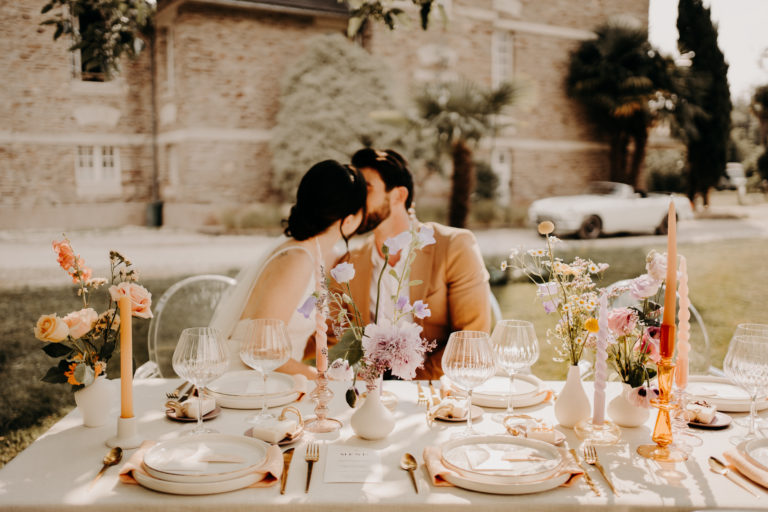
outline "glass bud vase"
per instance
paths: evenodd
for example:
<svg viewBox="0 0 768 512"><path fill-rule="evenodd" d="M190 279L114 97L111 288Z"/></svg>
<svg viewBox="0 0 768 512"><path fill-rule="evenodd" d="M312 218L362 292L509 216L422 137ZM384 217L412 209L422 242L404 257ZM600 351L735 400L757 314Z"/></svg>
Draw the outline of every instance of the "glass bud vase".
<svg viewBox="0 0 768 512"><path fill-rule="evenodd" d="M394 418L390 410L385 407L381 399L381 393L382 381L380 378L373 386L369 386L368 393L362 404L353 414L351 418L351 425L353 430L358 437L368 440L377 440L385 438L390 434L394 427Z"/></svg>
<svg viewBox="0 0 768 512"><path fill-rule="evenodd" d="M590 403L581 381L580 369L576 364L569 367L565 384L555 401L554 408L555 416L559 424L567 428L572 428L579 422L590 418L592 413Z"/></svg>

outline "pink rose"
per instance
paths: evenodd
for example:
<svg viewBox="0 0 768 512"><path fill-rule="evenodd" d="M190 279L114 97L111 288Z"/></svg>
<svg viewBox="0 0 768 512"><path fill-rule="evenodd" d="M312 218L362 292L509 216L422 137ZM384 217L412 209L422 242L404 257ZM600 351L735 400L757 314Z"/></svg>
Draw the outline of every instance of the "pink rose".
<svg viewBox="0 0 768 512"><path fill-rule="evenodd" d="M661 282L666 278L667 264L667 258L666 254L661 254L653 250L648 254L647 259L646 268L649 275L655 280Z"/></svg>
<svg viewBox="0 0 768 512"><path fill-rule="evenodd" d="M69 328L63 319L59 318L54 314L49 315L42 315L38 320L34 330L36 338L42 341L51 342L59 342L65 340L69 333Z"/></svg>
<svg viewBox="0 0 768 512"><path fill-rule="evenodd" d="M641 300L655 295L661 283L662 282L656 280L648 274L643 274L631 281L630 286L630 294L636 299Z"/></svg>
<svg viewBox="0 0 768 512"><path fill-rule="evenodd" d="M92 329L98 317L97 312L91 308L86 308L79 311L73 312L64 317L64 321L69 328L69 333L72 338L76 339L80 338Z"/></svg>
<svg viewBox="0 0 768 512"><path fill-rule="evenodd" d="M660 328L656 327L648 327L643 334L642 339L637 342L634 347L634 350L648 354L648 358L654 363L658 363L661 358L659 349L660 339Z"/></svg>
<svg viewBox="0 0 768 512"><path fill-rule="evenodd" d="M122 297L129 297L131 304L132 316L148 319L153 317L151 310L151 293L142 286L135 283L123 282L115 286L109 288L110 297L116 302Z"/></svg>
<svg viewBox="0 0 768 512"><path fill-rule="evenodd" d="M611 310L608 315L608 325L609 329L619 336L628 334L635 328L638 319L637 314L634 310L627 308L617 308Z"/></svg>

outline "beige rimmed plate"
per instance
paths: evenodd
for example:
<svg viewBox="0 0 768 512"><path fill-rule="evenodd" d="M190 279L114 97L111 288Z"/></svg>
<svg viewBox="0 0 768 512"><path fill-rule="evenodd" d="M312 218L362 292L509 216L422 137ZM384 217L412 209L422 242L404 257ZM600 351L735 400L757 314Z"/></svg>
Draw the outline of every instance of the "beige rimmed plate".
<svg viewBox="0 0 768 512"><path fill-rule="evenodd" d="M746 442L739 446L739 449L746 458L763 470L768 472L768 438L759 438Z"/></svg>
<svg viewBox="0 0 768 512"><path fill-rule="evenodd" d="M176 482L159 479L136 470L133 474L136 480L141 486L155 491L172 494L183 495L200 495L215 494L234 491L248 487L263 479L263 475L259 473L248 473L239 477L221 481L211 482Z"/></svg>
<svg viewBox="0 0 768 512"><path fill-rule="evenodd" d="M227 373L206 386L206 390L216 394L235 397L249 397L260 398L265 395L269 398L291 394L295 392L295 382L290 375L277 372L267 373L266 394L264 390L264 383L261 374L253 370L242 370Z"/></svg>
<svg viewBox="0 0 768 512"><path fill-rule="evenodd" d="M563 485L567 481L570 476L568 473L554 476L543 480L518 484L510 483L503 484L491 482L480 479L470 478L453 472L449 472L444 475L445 480L457 487L473 491L492 494L513 495L529 494L547 491Z"/></svg>
<svg viewBox="0 0 768 512"><path fill-rule="evenodd" d="M563 458L559 450L551 444L540 441L501 435L493 436L476 436L449 441L441 447L441 457L444 465L462 477L500 485L532 483L553 477L563 464Z"/></svg>
<svg viewBox="0 0 768 512"><path fill-rule="evenodd" d="M266 460L268 444L258 439L222 434L201 434L186 436L158 443L150 448L144 455L143 467L150 477L161 480L180 483L211 483L238 478L252 472ZM205 462L208 460L218 460L215 462ZM220 462L227 459L230 462Z"/></svg>
<svg viewBox="0 0 768 512"><path fill-rule="evenodd" d="M699 375L689 376L689 378L686 390L693 400L704 400L715 406L718 411L725 412L749 412L750 408L750 398L746 391L726 378L722 377ZM762 398L756 402L757 410L761 410L768 409L768 401Z"/></svg>
<svg viewBox="0 0 768 512"><path fill-rule="evenodd" d="M544 388L544 384L538 377L528 374L515 375L515 382L512 395L512 406L517 408L533 406L543 402L549 397L549 391ZM473 390L473 403L482 407L499 408L507 408L509 378L505 376L495 376ZM466 396L466 392L459 386L453 383L445 377L443 377L449 388L459 397Z"/></svg>

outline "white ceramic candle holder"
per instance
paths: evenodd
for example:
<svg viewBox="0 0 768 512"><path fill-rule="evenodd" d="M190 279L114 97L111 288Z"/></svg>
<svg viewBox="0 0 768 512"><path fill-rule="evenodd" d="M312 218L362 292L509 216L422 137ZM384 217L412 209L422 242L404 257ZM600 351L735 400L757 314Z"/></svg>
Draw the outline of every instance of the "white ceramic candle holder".
<svg viewBox="0 0 768 512"><path fill-rule="evenodd" d="M112 447L119 447L123 449L133 449L138 447L142 444L143 440L138 433L136 417L126 418L118 417L117 426L117 435L111 438L106 441L107 446Z"/></svg>

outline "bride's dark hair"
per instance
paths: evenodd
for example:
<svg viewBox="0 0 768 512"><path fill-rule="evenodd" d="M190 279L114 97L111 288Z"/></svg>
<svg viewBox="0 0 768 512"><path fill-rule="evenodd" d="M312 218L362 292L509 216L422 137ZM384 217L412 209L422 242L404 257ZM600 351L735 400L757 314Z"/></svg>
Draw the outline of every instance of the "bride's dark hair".
<svg viewBox="0 0 768 512"><path fill-rule="evenodd" d="M297 191L296 203L291 208L289 218L283 221L285 235L300 241L308 239L324 231L336 221L355 214L362 209L365 215L366 193L366 183L360 171L349 166L341 164L334 160L325 160L312 166L302 178Z"/></svg>

